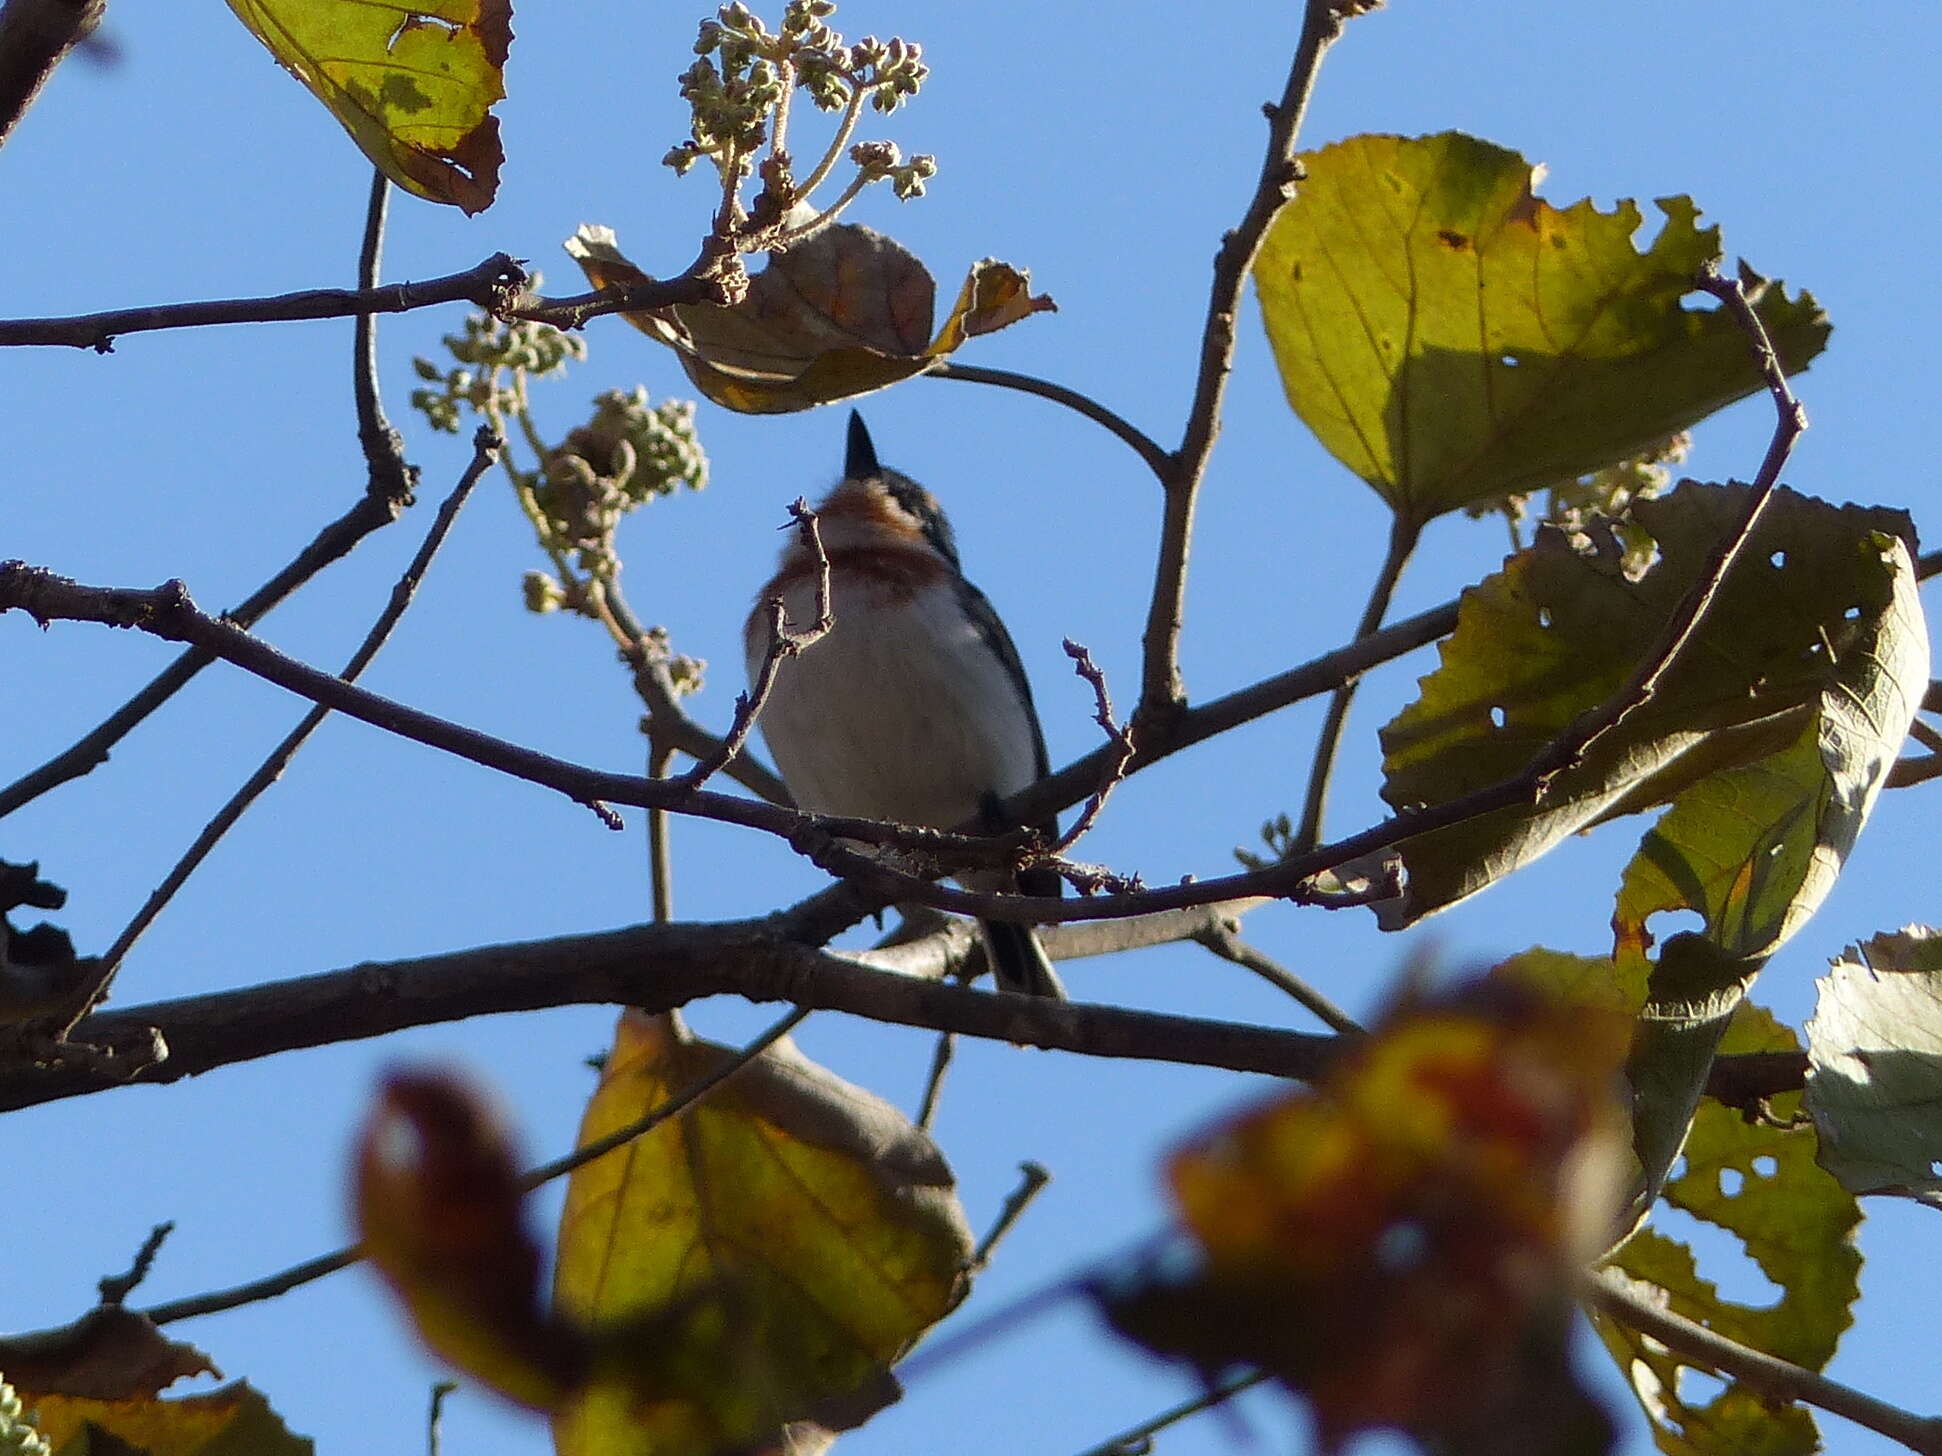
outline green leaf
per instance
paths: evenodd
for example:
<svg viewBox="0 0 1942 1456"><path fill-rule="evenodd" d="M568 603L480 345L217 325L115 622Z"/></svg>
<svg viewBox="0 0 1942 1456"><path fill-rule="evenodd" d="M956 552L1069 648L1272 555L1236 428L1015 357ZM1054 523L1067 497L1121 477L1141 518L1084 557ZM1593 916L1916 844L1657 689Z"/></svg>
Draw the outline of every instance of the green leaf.
<svg viewBox="0 0 1942 1456"><path fill-rule="evenodd" d="M1624 1245L1610 1264L1646 1287L1635 1291L1737 1342L1810 1369L1823 1369L1851 1318L1861 1259L1851 1240L1861 1214L1853 1198L1815 1163L1816 1139L1811 1129L1747 1121L1733 1110L1708 1100L1701 1104L1685 1145L1685 1170L1664 1188L1667 1202L1733 1235L1781 1296L1764 1308L1729 1300L1699 1272L1689 1247L1648 1228ZM1811 1418L1800 1408L1770 1409L1760 1397L1734 1384L1703 1408L1679 1397L1681 1358L1601 1314L1593 1322L1651 1418L1660 1450L1685 1456L1742 1456L1746 1452L1793 1456L1819 1449ZM1762 1009L1743 1002L1719 1048L1725 1054L1798 1049L1797 1038ZM1786 1123L1799 1108L1800 1093L1773 1098L1773 1117Z"/></svg>
<svg viewBox="0 0 1942 1456"><path fill-rule="evenodd" d="M1831 973L1819 981L1817 1011L1806 1027L1811 1062L1804 1102L1820 1134L1820 1164L1854 1194L1897 1194L1942 1208L1942 996L1942 932L1913 925L1900 932L1876 936L1832 962Z"/></svg>
<svg viewBox="0 0 1942 1456"><path fill-rule="evenodd" d="M1642 214L1631 200L1601 214L1587 199L1561 211L1532 195L1540 171L1514 153L1457 132L1426 137L1358 136L1302 157L1308 178L1272 224L1253 272L1267 329L1290 404L1328 450L1371 485L1398 514L1420 523L1445 512L1556 484L1641 452L1762 386L1744 334L1723 311L1682 306L1700 266L1721 257L1718 230L1697 228L1698 209L1684 196L1659 201L1667 223L1644 252L1634 245ZM1789 297L1747 273L1749 290L1787 371L1799 371L1825 347L1830 325L1810 294Z"/></svg>
<svg viewBox="0 0 1942 1456"><path fill-rule="evenodd" d="M1055 307L1048 297L1030 294L1030 274L989 258L972 265L951 313L933 335L936 284L922 262L893 240L861 225L836 224L772 260L752 281L746 299L733 307L687 306L623 314L631 324L675 350L694 385L714 403L745 413L787 413L869 393L920 374L973 338ZM633 284L648 276L619 253L615 236L607 227L584 225L563 245L597 288Z"/></svg>
<svg viewBox="0 0 1942 1456"><path fill-rule="evenodd" d="M1616 917L1621 958L1644 955L1646 917L1665 908L1695 908L1707 918L1707 938L1739 960L1767 956L1818 907L1866 818L1928 683L1928 648L1907 539L1913 532L1902 513L1831 505L1780 489L1702 628L1653 698L1554 780L1541 803L1517 805L1403 842L1407 890L1383 910L1385 926L1402 926L1475 893L1575 833L1615 816L1673 802L1627 872ZM1383 731L1387 800L1398 809L1437 804L1516 776L1543 747L1620 688L1657 641L1671 613L1704 569L1712 547L1744 514L1747 487L1686 483L1670 496L1637 504L1634 517L1658 542L1662 558L1636 582L1620 571L1595 535L1570 538L1552 529L1461 599L1458 625L1416 701Z"/></svg>
<svg viewBox="0 0 1942 1456"><path fill-rule="evenodd" d="M57 1456L313 1456L314 1442L291 1433L260 1392L240 1380L211 1392L172 1399L97 1400L55 1395L38 1396L23 1390L22 1397L34 1408L36 1423Z"/></svg>
<svg viewBox="0 0 1942 1456"><path fill-rule="evenodd" d="M504 97L503 72L512 38L510 0L424 0L407 8L364 0L228 0L233 11L279 61L328 108L368 158L393 182L422 198L478 213L493 202L504 156L491 106Z"/></svg>
<svg viewBox="0 0 1942 1456"><path fill-rule="evenodd" d="M555 1441L562 1456L708 1456L770 1440L785 1423L854 1426L896 1393L887 1368L962 1298L970 1237L944 1159L927 1137L887 1104L810 1062L785 1040L742 1069L707 1100L571 1176L559 1235L555 1312L591 1328L597 1348L595 1380L556 1416ZM679 1038L661 1020L627 1012L582 1127L583 1144L634 1120L738 1055L730 1049Z"/></svg>

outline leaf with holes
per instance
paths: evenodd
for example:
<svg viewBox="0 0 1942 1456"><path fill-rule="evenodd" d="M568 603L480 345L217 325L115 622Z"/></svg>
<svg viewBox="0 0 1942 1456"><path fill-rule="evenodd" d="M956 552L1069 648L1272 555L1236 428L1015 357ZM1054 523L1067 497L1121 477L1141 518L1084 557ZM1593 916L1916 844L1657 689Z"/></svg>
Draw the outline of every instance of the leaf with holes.
<svg viewBox="0 0 1942 1456"><path fill-rule="evenodd" d="M634 326L675 350L691 380L714 403L745 413L785 413L866 394L923 373L971 339L1055 307L1049 297L1031 295L1029 274L990 258L973 265L944 324L933 333L936 284L922 262L893 240L859 224L836 224L772 260L751 282L747 297L734 307L684 306L623 314ZM584 225L563 245L596 287L625 286L648 277L621 254L610 228Z"/></svg>
<svg viewBox="0 0 1942 1456"><path fill-rule="evenodd" d="M1811 1061L1804 1103L1819 1132L1820 1163L1854 1194L1896 1194L1942 1208L1942 1015L1942 931L1912 925L1900 932L1878 935L1833 961L1830 974L1819 981L1817 1010L1806 1027Z"/></svg>
<svg viewBox="0 0 1942 1456"><path fill-rule="evenodd" d="M427 200L455 205L472 215L492 204L504 155L491 107L505 96L503 74L512 38L510 0L428 0L409 6L376 4L371 0L228 0L233 11L278 61L326 106L369 159L394 183Z"/></svg>
<svg viewBox="0 0 1942 1456"><path fill-rule="evenodd" d="M896 1392L887 1368L962 1298L970 1237L942 1156L926 1136L887 1104L809 1062L785 1040L739 1071L703 1103L573 1173L561 1225L555 1288L556 1311L593 1331L600 1366L588 1391L556 1419L556 1446L563 1456L595 1456L652 1449L659 1456L737 1449L808 1421L831 1429L856 1425ZM628 1012L582 1126L583 1144L628 1124L739 1055L732 1049L680 1038L659 1018Z"/></svg>
<svg viewBox="0 0 1942 1456"><path fill-rule="evenodd" d="M1634 1281L1635 1292L1742 1344L1812 1370L1823 1369L1851 1319L1861 1259L1851 1240L1861 1215L1855 1201L1815 1162L1816 1138L1807 1126L1782 1127L1800 1108L1800 1093L1773 1098L1774 1121L1749 1122L1734 1110L1709 1100L1701 1103L1686 1142L1684 1171L1663 1190L1666 1202L1733 1235L1779 1296L1765 1307L1728 1298L1698 1271L1690 1248L1649 1228L1620 1248L1610 1264ZM1593 1322L1646 1410L1661 1450L1679 1456L1794 1455L1819 1449L1812 1418L1799 1407L1773 1407L1751 1390L1733 1383L1703 1406L1683 1392L1680 1357L1601 1313ZM1719 1047L1723 1054L1797 1050L1796 1036L1762 1009L1743 1002Z"/></svg>
<svg viewBox="0 0 1942 1456"><path fill-rule="evenodd" d="M1457 132L1418 138L1357 136L1302 157L1308 178L1274 220L1253 271L1267 330L1290 404L1326 447L1410 522L1570 480L1654 446L1763 384L1742 330L1724 311L1683 306L1699 267L1720 257L1718 229L1697 227L1698 209L1684 196L1659 201L1667 222L1648 249L1636 247L1641 211L1629 200L1602 214L1586 199L1562 211L1533 196L1539 170L1516 154ZM1748 273L1743 280L1787 370L1800 370L1824 348L1830 326L1810 294L1788 295Z"/></svg>
<svg viewBox="0 0 1942 1456"><path fill-rule="evenodd" d="M1407 888L1378 912L1392 929L1470 896L1577 832L1616 816L1673 803L1626 873L1617 918L1621 959L1644 955L1648 915L1688 907L1706 916L1708 939L1737 959L1767 956L1818 907L1866 818L1928 683L1928 649L1908 544L1913 530L1901 512L1835 506L1779 489L1705 623L1650 700L1555 778L1539 804L1517 804L1402 842ZM1662 557L1637 581L1620 570L1597 536L1548 531L1461 599L1458 625L1416 701L1383 730L1387 800L1400 811L1447 801L1518 776L1541 750L1618 690L1653 647L1718 540L1743 517L1748 488L1685 483L1673 495L1636 505L1636 519L1656 540Z"/></svg>

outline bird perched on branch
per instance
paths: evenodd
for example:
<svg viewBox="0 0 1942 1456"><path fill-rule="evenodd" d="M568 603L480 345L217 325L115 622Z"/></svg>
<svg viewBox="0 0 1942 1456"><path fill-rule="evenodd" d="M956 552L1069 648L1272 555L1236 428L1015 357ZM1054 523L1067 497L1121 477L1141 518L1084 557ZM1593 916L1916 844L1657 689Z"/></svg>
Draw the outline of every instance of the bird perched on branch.
<svg viewBox="0 0 1942 1456"><path fill-rule="evenodd" d="M1012 827L999 817L999 802L1046 775L1047 753L1028 684L1014 644L986 597L963 576L952 531L934 496L908 477L882 466L860 415L851 413L844 478L815 510L831 582L832 628L804 652L782 663L759 722L782 777L800 809L948 829L979 821L989 833ZM745 645L751 683L769 654L769 599L781 597L793 623L815 619L819 566L809 545L794 536L746 624ZM999 988L1062 999L1062 986L1030 926L986 920L982 928ZM970 888L1058 896L1063 882L1043 867L1020 872L974 871L959 877ZM1052 841L1056 822L1034 826Z"/></svg>

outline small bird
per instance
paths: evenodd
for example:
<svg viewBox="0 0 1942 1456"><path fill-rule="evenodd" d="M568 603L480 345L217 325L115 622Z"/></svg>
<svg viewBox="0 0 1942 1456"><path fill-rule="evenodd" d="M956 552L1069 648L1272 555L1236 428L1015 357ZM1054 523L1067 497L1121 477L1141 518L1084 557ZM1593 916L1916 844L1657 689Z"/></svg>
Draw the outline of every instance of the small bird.
<svg viewBox="0 0 1942 1456"><path fill-rule="evenodd" d="M802 810L949 829L979 820L990 833L1004 830L999 803L1045 775L1049 761L1029 686L1015 647L987 598L963 576L952 530L932 493L897 471L882 467L861 416L851 412L844 478L815 509L830 569L833 628L799 656L783 662L759 723L785 784ZM793 535L744 629L748 671L753 682L768 652L769 599L782 597L792 623L814 620L818 571L810 549ZM1030 926L986 920L982 925L997 984L1003 989L1064 1000L1064 989ZM1063 885L1057 873L1042 867L1021 872L977 871L959 877L970 888L1058 896ZM1055 820L1035 826L1049 841L1057 836Z"/></svg>

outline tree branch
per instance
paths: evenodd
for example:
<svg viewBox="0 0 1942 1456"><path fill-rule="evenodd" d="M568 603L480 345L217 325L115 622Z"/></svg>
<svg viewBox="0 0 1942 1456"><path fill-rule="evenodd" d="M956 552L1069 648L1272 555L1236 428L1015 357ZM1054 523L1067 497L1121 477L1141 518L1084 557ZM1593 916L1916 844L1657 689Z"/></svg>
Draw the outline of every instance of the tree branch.
<svg viewBox="0 0 1942 1456"><path fill-rule="evenodd" d="M463 301L495 314L506 312L528 277L519 262L500 252L463 271L418 283L388 284L373 288L309 290L273 296L148 306L70 317L0 320L0 346L65 345L112 353L116 337L131 333L226 324L295 321L398 312Z"/></svg>
<svg viewBox="0 0 1942 1456"><path fill-rule="evenodd" d="M711 924L674 923L486 947L415 959L358 965L344 970L91 1015L74 1030L79 1041L114 1044L151 1027L162 1033L169 1057L139 1077L141 1083L165 1083L261 1057L482 1015L578 1004L632 1005L656 1013L714 994L840 1011L884 1022L1105 1057L1155 1060L1306 1079L1321 1071L1338 1039L1273 1028L978 991L874 968L914 958L891 951L842 956L789 940L796 911L761 919ZM89 1065L47 1069L17 1067L0 1071L0 1112L131 1084ZM1194 923L1184 916L1173 927L1184 932Z"/></svg>
<svg viewBox="0 0 1942 1456"><path fill-rule="evenodd" d="M1246 278L1276 211L1290 198L1300 169L1294 157L1298 135L1323 55L1343 27L1332 0L1307 0L1302 30L1281 100L1266 107L1270 138L1257 184L1240 225L1225 236L1216 257L1194 393L1180 448L1166 461L1164 513L1158 565L1143 641L1143 679L1140 703L1133 719L1134 736L1145 739L1156 726L1186 707L1177 651L1184 619L1187 564L1197 493L1220 428L1220 415L1235 346L1238 310Z"/></svg>
<svg viewBox="0 0 1942 1456"><path fill-rule="evenodd" d="M1726 1339L1703 1326L1648 1301L1618 1283L1611 1273L1601 1271L1587 1277L1587 1299L1608 1317L1655 1340L1704 1370L1721 1372L1748 1386L1769 1402L1802 1402L1843 1417L1928 1456L1942 1456L1942 1419L1918 1416L1814 1372Z"/></svg>
<svg viewBox="0 0 1942 1456"><path fill-rule="evenodd" d="M370 490L409 503L418 480L418 470L404 459L402 438L385 414L380 393L376 314L357 314L354 327L353 384L359 443L367 463ZM374 168L357 268L357 288L361 291L376 289L379 281L390 184L382 171Z"/></svg>
<svg viewBox="0 0 1942 1456"><path fill-rule="evenodd" d="M279 777L330 710L314 706L213 817L97 963L58 1040L64 1042L85 1013L103 1001L127 953L231 827ZM377 655L416 594L417 587L469 495L498 454L502 441L484 426L476 434L472 460L437 513L417 553L393 589L388 602L339 676L353 682Z"/></svg>

